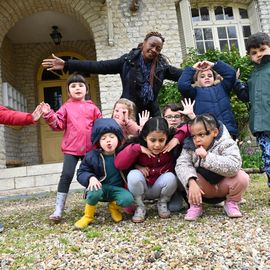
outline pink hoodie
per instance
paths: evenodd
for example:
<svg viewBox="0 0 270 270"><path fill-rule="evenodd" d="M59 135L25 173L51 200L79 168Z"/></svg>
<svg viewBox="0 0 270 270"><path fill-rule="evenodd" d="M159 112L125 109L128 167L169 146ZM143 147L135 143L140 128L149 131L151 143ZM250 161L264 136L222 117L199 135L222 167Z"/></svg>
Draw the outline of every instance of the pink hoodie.
<svg viewBox="0 0 270 270"><path fill-rule="evenodd" d="M95 120L102 117L102 115L98 107L93 103L95 102L89 100L85 101L79 101L70 99L65 102L57 112L51 111L43 116L52 129L56 131L64 131L64 135L62 140L61 147L63 153L68 154L79 156L83 156L92 149L91 138L92 128Z"/></svg>

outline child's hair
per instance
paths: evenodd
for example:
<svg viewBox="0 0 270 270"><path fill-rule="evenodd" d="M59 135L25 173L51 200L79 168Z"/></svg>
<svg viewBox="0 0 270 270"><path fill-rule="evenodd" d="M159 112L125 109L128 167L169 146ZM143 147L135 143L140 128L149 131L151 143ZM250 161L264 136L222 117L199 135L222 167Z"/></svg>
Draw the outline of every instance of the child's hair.
<svg viewBox="0 0 270 270"><path fill-rule="evenodd" d="M136 107L135 103L125 98L120 98L115 104L113 108L113 113L117 104L122 104L127 106L128 110L128 117L133 120L136 121Z"/></svg>
<svg viewBox="0 0 270 270"><path fill-rule="evenodd" d="M150 133L155 131L162 132L167 136L167 143L170 138L172 137L171 130L170 130L167 122L166 119L165 119L161 117L152 117L154 118L150 118L144 125L139 136L139 143L144 146L146 147L147 145L145 139L149 134Z"/></svg>
<svg viewBox="0 0 270 270"><path fill-rule="evenodd" d="M162 116L165 117L165 114L168 109L169 109L174 112L180 111L180 110L182 111L184 109L182 104L176 103L170 103L166 105L165 106L162 111ZM187 122L189 120L188 116L185 115L180 113L181 117L181 120L185 122Z"/></svg>
<svg viewBox="0 0 270 270"><path fill-rule="evenodd" d="M258 32L254 34L253 34L247 39L246 48L248 55L250 52L251 48L258 48L262 45L266 45L270 47L270 36L267 34L262 32Z"/></svg>
<svg viewBox="0 0 270 270"><path fill-rule="evenodd" d="M68 91L69 93L69 85L73 83L77 83L80 82L85 84L86 88L86 92L88 92L89 89L88 84L85 78L81 74L77 73L74 73L70 75L67 80L67 85Z"/></svg>
<svg viewBox="0 0 270 270"><path fill-rule="evenodd" d="M216 128L219 128L219 123L217 119L213 114L209 113L205 113L205 114L198 115L192 120L191 120L189 125L191 126L195 124L199 123L203 124L204 127L206 132L210 132L212 130Z"/></svg>

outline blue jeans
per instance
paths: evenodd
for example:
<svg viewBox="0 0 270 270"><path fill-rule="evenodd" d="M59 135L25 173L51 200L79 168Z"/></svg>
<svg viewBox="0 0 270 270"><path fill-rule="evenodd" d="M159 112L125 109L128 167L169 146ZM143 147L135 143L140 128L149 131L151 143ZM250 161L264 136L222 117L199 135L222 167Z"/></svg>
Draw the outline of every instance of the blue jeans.
<svg viewBox="0 0 270 270"><path fill-rule="evenodd" d="M258 135L257 137L257 141L260 146L260 147L262 151L262 159L264 166L264 170L267 176L268 180L268 182L267 183L270 188L270 135L266 135L262 133L263 134Z"/></svg>

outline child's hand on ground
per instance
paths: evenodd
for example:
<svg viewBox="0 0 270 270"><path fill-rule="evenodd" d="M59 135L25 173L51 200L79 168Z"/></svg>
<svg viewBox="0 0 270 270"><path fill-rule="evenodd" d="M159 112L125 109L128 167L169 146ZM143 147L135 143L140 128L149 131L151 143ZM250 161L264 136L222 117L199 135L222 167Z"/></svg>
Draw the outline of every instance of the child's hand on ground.
<svg viewBox="0 0 270 270"><path fill-rule="evenodd" d="M35 109L32 114L33 120L33 121L37 122L35 121L38 121L42 114L42 112L41 105L38 105Z"/></svg>
<svg viewBox="0 0 270 270"><path fill-rule="evenodd" d="M204 193L197 183L194 179L190 179L189 182L188 199L188 200L190 204L201 205L202 203L202 196Z"/></svg>
<svg viewBox="0 0 270 270"><path fill-rule="evenodd" d="M197 116L194 113L193 107L194 109L195 99L192 103L190 98L188 99L185 98L184 100L181 100L181 102L183 106L183 110L181 112L181 110L179 111L180 113L188 116L191 120L195 118Z"/></svg>
<svg viewBox="0 0 270 270"><path fill-rule="evenodd" d="M143 146L139 146L141 147L141 152L147 155L149 158L154 157L156 156L147 148Z"/></svg>
<svg viewBox="0 0 270 270"><path fill-rule="evenodd" d="M91 191L95 190L94 189L96 190L101 189L102 185L101 183L96 177L92 176L89 181L89 184L87 189Z"/></svg>
<svg viewBox="0 0 270 270"><path fill-rule="evenodd" d="M207 151L203 148L205 147L201 146L199 147L195 150L195 154L199 157L203 159L207 156Z"/></svg>
<svg viewBox="0 0 270 270"><path fill-rule="evenodd" d="M144 126L144 125L148 120L150 116L150 112L146 110L142 111L142 113L139 113L139 124L141 128Z"/></svg>
<svg viewBox="0 0 270 270"><path fill-rule="evenodd" d="M162 152L164 153L169 152L176 146L179 144L179 140L176 138L172 138L165 146Z"/></svg>
<svg viewBox="0 0 270 270"><path fill-rule="evenodd" d="M50 71L51 70L62 70L64 67L65 61L58 57L56 57L53 53L52 56L53 58L48 59L44 59L42 63L42 66L48 70Z"/></svg>

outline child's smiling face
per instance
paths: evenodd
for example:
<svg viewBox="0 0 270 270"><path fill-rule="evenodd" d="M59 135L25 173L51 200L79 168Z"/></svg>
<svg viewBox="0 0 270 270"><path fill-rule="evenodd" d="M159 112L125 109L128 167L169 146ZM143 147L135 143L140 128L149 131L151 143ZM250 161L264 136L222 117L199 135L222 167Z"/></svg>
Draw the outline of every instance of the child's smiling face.
<svg viewBox="0 0 270 270"><path fill-rule="evenodd" d="M213 71L209 69L210 70L200 71L199 72L197 76L197 82L198 86L203 87L208 87L213 85L214 83L214 78Z"/></svg>

